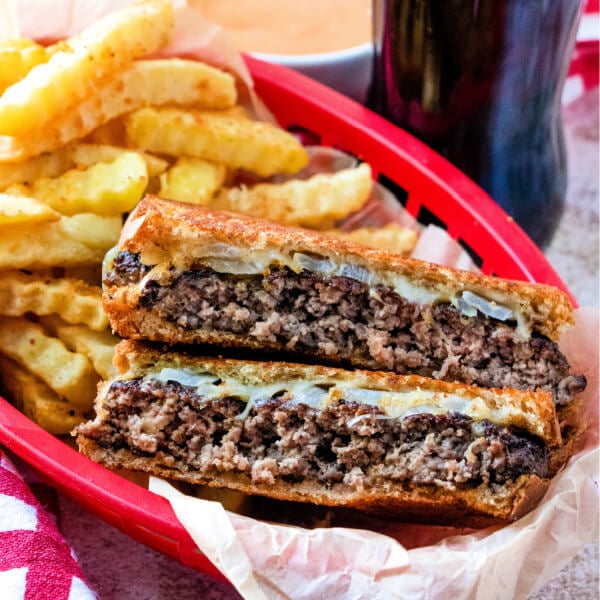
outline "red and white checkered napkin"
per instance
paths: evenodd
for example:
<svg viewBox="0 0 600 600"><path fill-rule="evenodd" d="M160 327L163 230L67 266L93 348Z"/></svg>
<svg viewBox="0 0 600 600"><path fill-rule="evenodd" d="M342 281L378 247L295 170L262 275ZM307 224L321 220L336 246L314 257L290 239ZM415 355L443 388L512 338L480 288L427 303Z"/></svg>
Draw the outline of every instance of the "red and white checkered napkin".
<svg viewBox="0 0 600 600"><path fill-rule="evenodd" d="M52 516L46 512L12 463L0 448L0 597L4 600L92 600L97 597L88 586L70 548L59 531Z"/></svg>

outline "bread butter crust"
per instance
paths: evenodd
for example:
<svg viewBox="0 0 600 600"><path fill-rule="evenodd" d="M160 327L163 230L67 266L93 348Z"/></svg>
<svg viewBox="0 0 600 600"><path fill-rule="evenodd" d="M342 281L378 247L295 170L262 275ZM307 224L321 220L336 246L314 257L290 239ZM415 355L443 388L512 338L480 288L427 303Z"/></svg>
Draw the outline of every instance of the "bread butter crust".
<svg viewBox="0 0 600 600"><path fill-rule="evenodd" d="M465 527L482 527L518 519L538 505L546 491L550 481L533 475L522 475L515 483L506 484L493 492L484 484L474 488L461 487L451 490L433 485L404 485L397 483L360 490L341 484L325 487L311 480L298 483L278 482L272 485L253 483L247 475L236 473L217 473L208 478L188 469L186 465L176 463L172 466L166 466L151 458L136 456L126 449L108 450L100 447L94 441L79 435L77 441L81 453L111 469L122 468L146 472L156 476L188 483L228 488L252 495L260 495L273 499L355 509L379 516L401 520L406 519Z"/></svg>
<svg viewBox="0 0 600 600"><path fill-rule="evenodd" d="M237 214L210 210L205 207L165 200L152 196L146 196L131 214L122 231L118 248L135 253L151 253L166 260L173 256L186 257L190 260L201 258L216 243L236 246L249 261L254 253L264 250L287 253L297 252L325 257L340 262L358 265L375 274L388 272L408 278L417 287L440 292L449 297L466 290L494 301L508 305L517 302L520 310L533 329L555 341L559 338L561 331L574 322L573 308L567 294L549 285L508 280L455 269L408 258L382 250L374 249L312 231L279 225L272 222ZM108 301L106 307L114 316L121 308L128 310L135 294L119 298L115 287L106 289L112 298L118 298L114 309Z"/></svg>

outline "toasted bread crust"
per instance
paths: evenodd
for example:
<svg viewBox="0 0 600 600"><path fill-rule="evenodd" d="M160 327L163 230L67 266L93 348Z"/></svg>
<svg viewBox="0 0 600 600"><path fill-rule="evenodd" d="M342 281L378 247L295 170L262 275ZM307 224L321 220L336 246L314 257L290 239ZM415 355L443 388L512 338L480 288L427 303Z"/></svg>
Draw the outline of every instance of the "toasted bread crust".
<svg viewBox="0 0 600 600"><path fill-rule="evenodd" d="M404 485L397 484L361 491L339 484L326 488L311 480L299 483L277 482L272 485L253 483L248 476L237 473L217 473L208 479L176 463L171 467L166 467L149 458L137 456L124 449L113 451L103 449L93 441L80 435L77 439L80 452L111 469L126 468L188 483L230 488L251 495L260 495L279 500L309 503L334 507L352 508L380 516L469 527L481 527L503 522L516 520L537 506L547 489L549 482L536 476L523 475L515 482L493 492L484 484L477 487L451 490L431 485Z"/></svg>
<svg viewBox="0 0 600 600"><path fill-rule="evenodd" d="M506 416L500 424L525 430L543 440L549 446L560 446L561 439L555 406L550 392L486 388L465 384L437 380L415 375L400 375L390 372L358 370L348 370L330 367L281 362L263 362L202 357L183 352L173 352L166 348L131 340L123 340L116 347L114 361L119 379L142 377L151 370L157 371L165 367L194 369L201 372L210 372L223 379L235 379L249 384L266 385L294 380L328 382L334 384L340 382L350 382L357 387L390 391L401 391L419 389L444 394L453 394L465 400L465 414L477 418L476 414L466 409L470 400L479 399L489 408L504 407ZM98 415L102 410L99 398L96 408Z"/></svg>
<svg viewBox="0 0 600 600"><path fill-rule="evenodd" d="M467 485L449 489L440 486L393 482L383 482L372 488L358 489L345 484L325 485L313 480L294 482L277 481L273 484L253 482L248 474L229 472L199 473L180 460L166 466L159 458L138 456L125 448L115 450L101 447L92 439L79 432L77 438L78 449L88 457L113 469L122 468L143 471L159 476L191 483L230 488L247 494L260 495L274 499L356 509L377 515L475 527L517 519L537 505L548 487L548 480L532 475L522 475L517 481L490 489L486 483L473 488ZM505 404L524 411L527 417L544 430L543 438L549 446L561 443L554 405L548 393L487 389L462 384L439 381L417 376L403 376L388 372L350 371L322 366L275 362L261 362L202 357L187 353L169 351L168 348L125 339L116 348L114 363L118 373L114 379L103 384L96 403L97 421L101 422L109 416L103 402L104 391L115 381L134 379L165 368L194 370L199 373L210 373L223 380L231 378L246 384L269 384L296 380L326 382L351 382L357 386L394 391L422 389L456 394L468 404L469 398L475 396L492 405ZM509 424L531 431L533 424L514 418Z"/></svg>
<svg viewBox="0 0 600 600"><path fill-rule="evenodd" d="M118 249L141 254L143 264L173 265L182 271L202 261L216 245L235 246L242 258L250 262L254 253L265 252L314 255L362 267L374 274L392 273L406 278L412 285L450 297L466 290L508 306L519 306L531 329L556 341L562 330L573 322L573 309L566 294L549 286L504 280L425 263L309 231L281 226L266 221L164 200L149 196L140 203L130 216L122 232ZM352 508L375 514L470 526L480 526L517 519L538 504L550 481L531 475L523 475L515 482L491 489L485 484L451 490L441 486L388 483L363 491L344 484L325 486L316 481L256 483L246 474L214 472L209 476L192 471L186 464L165 465L153 458L138 456L126 449L105 449L80 433L77 442L82 453L110 468L128 468L190 483L229 488L276 499ZM355 382L359 386L394 390L412 386L450 393L467 398L472 394L489 402L507 403L515 408L509 424L539 436L550 446L560 446L561 438L555 409L550 393L543 392L485 389L421 377L369 371L346 371L334 368L283 363L221 360L170 353L135 340L144 338L147 331L159 331L172 343L209 343L234 347L235 336L220 332L182 331L151 313L138 309L139 284L126 286L106 286L103 301L113 327L122 337L133 338L118 345L115 357L118 379L142 376L148 368L191 366L211 367L222 377L229 376L266 383L298 377L310 380L321 377ZM248 347L266 349L265 343L249 340ZM103 417L100 393L97 406L98 419Z"/></svg>
<svg viewBox="0 0 600 600"><path fill-rule="evenodd" d="M565 327L573 323L573 308L567 295L552 286L501 279L427 263L385 251L373 249L312 231L282 226L268 221L225 212L212 211L203 207L164 200L147 195L131 214L122 231L119 248L151 258L153 264L160 262L179 261L178 268L184 268L195 260L199 260L217 244L234 245L241 253L242 257L251 257L253 253L268 251L287 254L295 252L320 256L360 266L375 274L390 273L407 278L414 286L450 297L466 290L508 306L517 306L532 329L556 341ZM120 288L114 286L106 289L105 309L123 337L129 334L119 329L126 319L125 314L136 308L138 294L135 286Z"/></svg>

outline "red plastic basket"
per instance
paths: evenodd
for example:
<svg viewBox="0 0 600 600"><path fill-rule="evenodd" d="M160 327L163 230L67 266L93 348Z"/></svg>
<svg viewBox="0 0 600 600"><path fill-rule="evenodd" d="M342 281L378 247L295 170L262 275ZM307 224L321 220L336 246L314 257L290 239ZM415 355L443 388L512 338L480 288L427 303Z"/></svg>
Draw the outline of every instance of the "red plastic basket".
<svg viewBox="0 0 600 600"><path fill-rule="evenodd" d="M356 103L327 88L294 72L252 59L247 59L259 93L284 127L299 127L312 133L324 145L334 146L349 152L370 163L376 176L401 193L407 209L420 220L440 224L463 245L485 272L511 278L549 283L566 291L565 286L537 248L517 225L479 188L458 170L408 134ZM92 462L58 439L45 432L0 397L0 442L31 465L44 479L88 510L135 539L205 573L220 579L225 578L197 548L176 517L166 500Z"/></svg>

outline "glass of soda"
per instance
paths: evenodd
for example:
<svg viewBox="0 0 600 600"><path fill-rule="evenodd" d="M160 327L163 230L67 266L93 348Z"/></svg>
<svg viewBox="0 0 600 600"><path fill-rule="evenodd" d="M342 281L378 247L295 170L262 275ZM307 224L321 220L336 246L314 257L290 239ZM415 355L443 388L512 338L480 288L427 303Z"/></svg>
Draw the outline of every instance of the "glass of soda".
<svg viewBox="0 0 600 600"><path fill-rule="evenodd" d="M375 54L373 74L367 105L410 132L447 158L475 181L521 225L538 246L545 249L554 234L563 211L566 191L566 162L561 115L561 94L575 40L582 0L373 0Z"/></svg>

